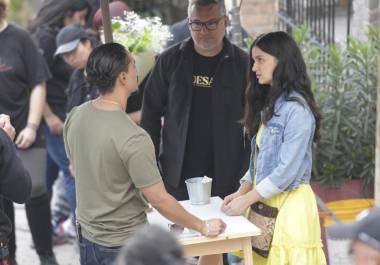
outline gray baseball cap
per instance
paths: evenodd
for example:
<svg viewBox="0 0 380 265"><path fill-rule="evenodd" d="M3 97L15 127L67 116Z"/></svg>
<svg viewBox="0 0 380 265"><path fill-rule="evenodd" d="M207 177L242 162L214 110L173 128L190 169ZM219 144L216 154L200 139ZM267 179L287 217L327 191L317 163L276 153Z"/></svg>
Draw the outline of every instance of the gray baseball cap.
<svg viewBox="0 0 380 265"><path fill-rule="evenodd" d="M344 240L342 239L360 240L374 248L380 251L380 207L375 207L360 215L357 221L350 224L336 224L331 226L327 229L327 233L330 238Z"/></svg>
<svg viewBox="0 0 380 265"><path fill-rule="evenodd" d="M70 52L76 49L81 39L86 38L87 34L84 28L80 25L74 24L70 24L72 25L68 25L61 29L56 38L56 44L57 48L55 52L55 56L66 53Z"/></svg>

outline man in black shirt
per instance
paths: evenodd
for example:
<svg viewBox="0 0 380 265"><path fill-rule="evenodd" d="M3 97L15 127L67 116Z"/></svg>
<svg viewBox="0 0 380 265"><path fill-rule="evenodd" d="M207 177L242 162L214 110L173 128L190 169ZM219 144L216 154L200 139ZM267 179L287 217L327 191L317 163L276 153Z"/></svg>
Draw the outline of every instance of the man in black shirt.
<svg viewBox="0 0 380 265"><path fill-rule="evenodd" d="M243 129L239 122L243 114L244 91L246 84L245 76L248 68L248 55L237 47L231 44L225 37L225 32L228 22L224 2L219 0L190 0L188 8L188 25L192 37L171 47L159 56L145 87L141 125L152 137L167 190L178 200L188 199L188 196L184 182L187 178L205 176L213 178L212 195L223 197L232 192L247 169L249 153L249 144L246 144Z"/></svg>

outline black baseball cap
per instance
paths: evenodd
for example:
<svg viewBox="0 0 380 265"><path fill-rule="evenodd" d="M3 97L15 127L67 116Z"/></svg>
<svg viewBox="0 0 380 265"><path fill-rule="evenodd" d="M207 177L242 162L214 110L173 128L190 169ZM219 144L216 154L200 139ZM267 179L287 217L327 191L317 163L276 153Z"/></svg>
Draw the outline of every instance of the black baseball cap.
<svg viewBox="0 0 380 265"><path fill-rule="evenodd" d="M81 39L86 38L87 34L85 30L81 25L75 24L70 24L61 29L56 38L56 44L57 48L55 54L56 56L62 54L70 52L76 49Z"/></svg>
<svg viewBox="0 0 380 265"><path fill-rule="evenodd" d="M375 207L362 214L360 214L358 220L350 224L336 224L328 228L327 231L328 236L332 239L336 239L345 240L343 239L359 240L376 249L380 251L380 207Z"/></svg>

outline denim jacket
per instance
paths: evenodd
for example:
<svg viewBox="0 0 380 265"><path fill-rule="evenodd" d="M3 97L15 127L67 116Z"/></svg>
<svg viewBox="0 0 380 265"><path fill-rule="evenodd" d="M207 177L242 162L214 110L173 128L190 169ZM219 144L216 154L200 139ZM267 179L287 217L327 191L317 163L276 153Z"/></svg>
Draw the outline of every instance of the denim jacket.
<svg viewBox="0 0 380 265"><path fill-rule="evenodd" d="M312 161L312 146L315 128L315 119L306 102L302 96L298 93L292 92L289 97L296 97L304 104L302 105L296 101L286 101L283 95L275 102L275 114L265 125L260 141L260 150L257 157L256 174L256 190L263 198L269 198L281 192L295 189L302 183L309 183L311 177ZM243 177L240 182L248 181L252 183L253 167L253 162L251 158L250 164L250 168ZM252 153L255 149L256 137L252 138Z"/></svg>

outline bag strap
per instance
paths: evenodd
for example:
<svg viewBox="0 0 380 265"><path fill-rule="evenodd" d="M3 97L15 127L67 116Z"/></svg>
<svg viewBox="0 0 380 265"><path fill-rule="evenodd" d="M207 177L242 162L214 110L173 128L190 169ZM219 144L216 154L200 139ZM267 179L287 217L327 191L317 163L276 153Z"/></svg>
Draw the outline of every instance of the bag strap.
<svg viewBox="0 0 380 265"><path fill-rule="evenodd" d="M253 157L253 167L252 186L252 190L256 185L256 167L258 154L259 150L256 143L254 145L254 151L252 155ZM289 193L288 193L285 198L282 202L280 207L278 209L280 210L283 206L289 195Z"/></svg>

